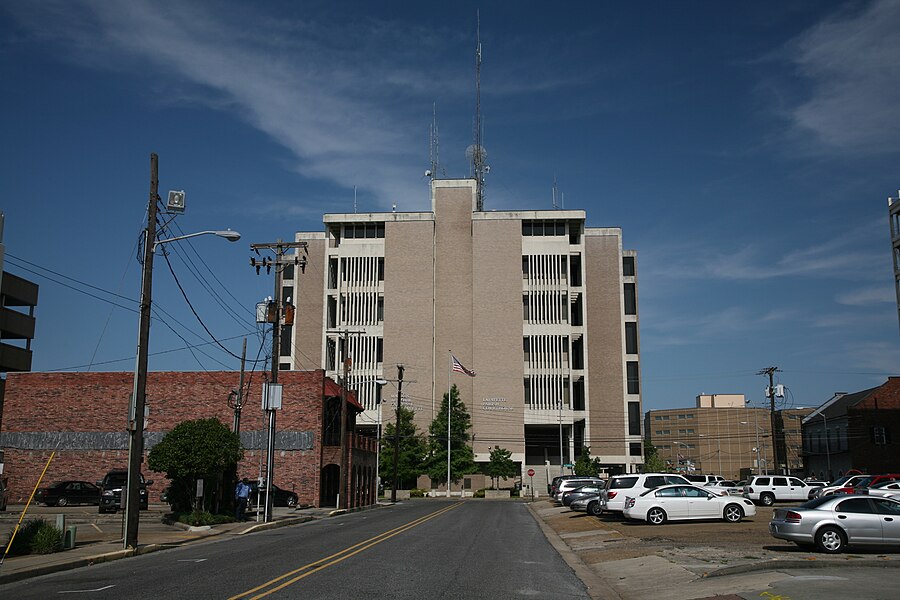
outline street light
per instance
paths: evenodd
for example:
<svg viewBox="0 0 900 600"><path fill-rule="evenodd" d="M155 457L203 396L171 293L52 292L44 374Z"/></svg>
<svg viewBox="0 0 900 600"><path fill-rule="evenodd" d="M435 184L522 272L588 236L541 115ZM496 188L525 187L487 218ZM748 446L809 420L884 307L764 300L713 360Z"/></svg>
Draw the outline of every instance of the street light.
<svg viewBox="0 0 900 600"><path fill-rule="evenodd" d="M138 344L133 392L130 405L129 426L130 431L128 457L128 471L126 489L123 493L126 499L125 510L124 548L137 548L139 519L139 494L140 472L143 455L143 437L148 361L148 349L151 311L153 258L156 249L159 245L187 238L210 234L222 237L232 242L239 240L241 235L234 231L204 231L161 240L156 239L156 228L158 193L158 157L155 153L151 155L151 183L148 206L148 219L145 231L144 258L142 273Z"/></svg>
<svg viewBox="0 0 900 600"><path fill-rule="evenodd" d="M824 411L820 413L823 419L825 431L826 451L828 473L827 478L830 482L832 477L831 472L830 447L829 435L829 431L827 425L827 419Z"/></svg>

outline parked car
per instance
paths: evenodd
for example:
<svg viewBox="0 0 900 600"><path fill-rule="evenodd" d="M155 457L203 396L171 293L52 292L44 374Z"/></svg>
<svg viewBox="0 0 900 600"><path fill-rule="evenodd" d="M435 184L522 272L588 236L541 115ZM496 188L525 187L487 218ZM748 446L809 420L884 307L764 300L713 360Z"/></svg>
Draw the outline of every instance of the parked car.
<svg viewBox="0 0 900 600"><path fill-rule="evenodd" d="M747 499L718 495L707 488L694 485L665 485L657 488L646 490L636 497L626 496L622 515L627 519L643 520L654 525L660 525L670 520L723 519L728 522L739 522L746 516L754 516L756 512L755 504Z"/></svg>
<svg viewBox="0 0 900 600"><path fill-rule="evenodd" d="M867 475L855 481L852 485L848 485L834 490L830 493L837 494L865 494L871 486L884 482L888 482L900 480L900 474L884 474L880 475Z"/></svg>
<svg viewBox="0 0 900 600"><path fill-rule="evenodd" d="M719 481L723 481L724 477L716 475L707 475L689 474L685 474L684 477L689 481L694 484L701 485L710 485L714 484Z"/></svg>
<svg viewBox="0 0 900 600"><path fill-rule="evenodd" d="M569 475L563 475L555 476L549 484L548 482L548 493L551 498L555 496L560 482L567 479L577 479L581 477L579 476L571 474Z"/></svg>
<svg viewBox="0 0 900 600"><path fill-rule="evenodd" d="M128 471L123 469L118 470L112 470L107 473L101 481L95 483L100 489L100 494L99 513L112 512L116 512L120 506L123 506L122 499L122 492L127 484ZM153 480L145 480L141 473L139 476L139 504L140 510L148 510L148 495L147 486L152 485Z"/></svg>
<svg viewBox="0 0 900 600"><path fill-rule="evenodd" d="M619 475L610 478L601 493L600 502L597 508L602 512L615 512L622 513L625 503L626 494L635 497L647 490L670 484L690 484L690 482L681 475L660 473L647 473L643 474Z"/></svg>
<svg viewBox="0 0 900 600"><path fill-rule="evenodd" d="M38 489L35 496L35 500L48 506L57 506L62 507L72 504L81 504L100 505L100 489L97 485L84 481L59 481Z"/></svg>
<svg viewBox="0 0 900 600"><path fill-rule="evenodd" d="M0 511L5 511L7 507L8 499L8 495L9 495L5 480L0 477Z"/></svg>
<svg viewBox="0 0 900 600"><path fill-rule="evenodd" d="M867 491L868 495L875 496L888 497L900 500L900 481L884 481L876 484L868 488Z"/></svg>
<svg viewBox="0 0 900 600"><path fill-rule="evenodd" d="M295 507L298 503L298 495L291 491L280 488L276 485L272 483L273 506L280 506ZM251 480L250 485L251 489L248 502L248 507L254 507L260 505L264 505L265 499L266 487L264 482L260 488L258 482Z"/></svg>
<svg viewBox="0 0 900 600"><path fill-rule="evenodd" d="M721 495L742 496L743 494L743 485L739 485L736 482L728 480L723 480L708 484L704 486L712 491Z"/></svg>
<svg viewBox="0 0 900 600"><path fill-rule="evenodd" d="M559 482L556 494L553 498L556 503L562 504L562 495L567 492L579 487L586 485L604 485L604 480L594 477L581 477L583 478L571 479L566 479Z"/></svg>
<svg viewBox="0 0 900 600"><path fill-rule="evenodd" d="M849 546L863 545L900 546L900 501L888 498L869 496L830 495L810 500L798 507L776 509L769 525L770 534L776 538L791 541L800 546L815 546L821 551L827 553L839 553Z"/></svg>
<svg viewBox="0 0 900 600"><path fill-rule="evenodd" d="M777 476L754 476L749 479L743 490L744 497L765 506L771 506L778 501L804 501L809 499L810 487L797 477Z"/></svg>
<svg viewBox="0 0 900 600"><path fill-rule="evenodd" d="M813 497L815 498L833 494L835 490L847 486L851 486L865 477L865 475L857 474L855 475L846 475L825 486L817 488L813 491Z"/></svg>
<svg viewBox="0 0 900 600"><path fill-rule="evenodd" d="M562 504L571 508L571 504L576 500L591 497L598 497L602 488L602 484L587 484L565 492L562 497Z"/></svg>

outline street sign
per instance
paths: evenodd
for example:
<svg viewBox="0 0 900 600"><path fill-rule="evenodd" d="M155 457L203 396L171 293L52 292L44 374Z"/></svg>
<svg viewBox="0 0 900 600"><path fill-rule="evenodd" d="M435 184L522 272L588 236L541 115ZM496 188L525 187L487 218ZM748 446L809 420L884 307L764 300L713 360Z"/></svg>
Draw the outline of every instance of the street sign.
<svg viewBox="0 0 900 600"><path fill-rule="evenodd" d="M534 469L528 469L527 473L529 477L532 477L536 474L535 473Z"/></svg>

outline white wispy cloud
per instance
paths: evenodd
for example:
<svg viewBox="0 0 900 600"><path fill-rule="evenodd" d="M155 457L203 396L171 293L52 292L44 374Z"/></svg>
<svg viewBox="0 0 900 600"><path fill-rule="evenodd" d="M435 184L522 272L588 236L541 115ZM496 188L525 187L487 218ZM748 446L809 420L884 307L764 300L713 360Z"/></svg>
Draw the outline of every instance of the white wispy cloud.
<svg viewBox="0 0 900 600"><path fill-rule="evenodd" d="M839 294L835 297L835 301L840 304L852 306L863 306L886 303L894 303L896 299L889 281L885 285L879 286L874 286L851 290Z"/></svg>
<svg viewBox="0 0 900 600"><path fill-rule="evenodd" d="M900 21L900 4L894 0L876 0L858 10L857 4L842 10L798 37L787 46L787 57L796 67L798 73L811 84L810 95L788 112L796 130L809 134L828 148L865 154L896 151L896 142L900 129L900 39L897 33L897 25Z"/></svg>
<svg viewBox="0 0 900 600"><path fill-rule="evenodd" d="M880 243L876 246L873 242L883 236L886 225L885 220L879 218L846 229L817 243L791 249L781 249L781 244L757 242L745 243L730 249L720 240L709 243L701 239L678 242L667 241L662 245L642 248L642 270L654 278L669 279L710 279L730 281L751 281L790 277L826 277L855 281L871 279L887 256ZM788 238L782 243L791 243Z"/></svg>
<svg viewBox="0 0 900 600"><path fill-rule="evenodd" d="M40 41L58 49L60 58L88 67L145 74L163 103L200 102L214 109L229 112L287 148L296 159L293 169L304 176L348 186L364 181L380 205L387 206L398 198L424 198L416 188L427 157L427 130L432 98L449 79L428 76L422 59L411 64L390 61L401 52L441 52L446 41L426 31L397 31L384 23L363 20L340 27L298 19L286 20L247 14L246 7L230 3L226 11L198 3L120 3L86 0L11 7L21 23ZM167 81L176 89L173 95L164 94Z"/></svg>

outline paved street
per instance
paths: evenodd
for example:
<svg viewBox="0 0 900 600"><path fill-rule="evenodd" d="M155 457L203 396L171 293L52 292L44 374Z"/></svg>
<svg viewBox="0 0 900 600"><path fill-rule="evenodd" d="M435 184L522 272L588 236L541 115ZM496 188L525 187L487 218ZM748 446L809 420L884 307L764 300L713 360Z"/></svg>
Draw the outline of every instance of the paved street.
<svg viewBox="0 0 900 600"><path fill-rule="evenodd" d="M230 537L16 583L0 587L0 595L24 599L56 597L61 593L88 592L92 598L236 598L265 597L276 598L311 597L319 599L356 597L411 598L589 598L584 585L548 542L523 502L467 502L431 500L402 504L239 537Z"/></svg>
<svg viewBox="0 0 900 600"><path fill-rule="evenodd" d="M765 529L772 510L763 508L757 516L737 524L712 521L653 526L604 515L598 519L541 501L534 502L426 499L336 516L323 509L309 515L315 521L262 532L252 523L242 527L224 526L221 531L189 532L161 524L152 510L142 515L143 543L161 544L166 550L102 564L99 554L93 565L0 586L0 597L46 598L65 593L89 593L92 598L184 597L211 598L293 597L344 598L351 595L373 598L519 598L599 598L611 600L767 599L816 600L850 595L860 600L894 598L900 586L900 552L882 549L858 550L835 557L809 552L770 537ZM81 518L115 536L116 517L88 514L89 509L66 508L72 522ZM302 511L284 510L282 525L299 522ZM120 550L118 544L95 542L81 547L83 551L94 547ZM11 558L4 570L35 557ZM65 560L66 552L50 555L46 560ZM0 525L14 521L8 513L0 519ZM61 509L39 509L50 514Z"/></svg>

